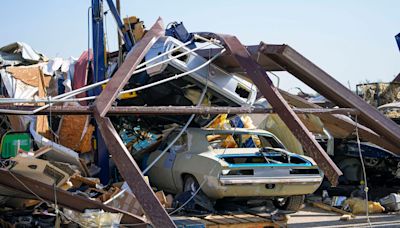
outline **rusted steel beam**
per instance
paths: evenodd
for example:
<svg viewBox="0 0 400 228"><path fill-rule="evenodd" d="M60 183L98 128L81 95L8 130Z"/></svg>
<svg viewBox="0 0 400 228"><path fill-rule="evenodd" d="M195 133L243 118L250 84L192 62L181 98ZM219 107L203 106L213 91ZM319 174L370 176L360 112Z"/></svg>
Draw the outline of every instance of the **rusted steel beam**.
<svg viewBox="0 0 400 228"><path fill-rule="evenodd" d="M394 82L400 82L400 73L391 81Z"/></svg>
<svg viewBox="0 0 400 228"><path fill-rule="evenodd" d="M284 69L273 61L267 57L258 53L259 45L248 45L250 46L245 46L255 61L267 71L284 71ZM224 53L216 59L213 63L218 66L223 68L226 71L232 73L244 73L244 71L233 57L228 53ZM221 52L221 48L211 48L209 49L201 49L195 52L203 57L207 59Z"/></svg>
<svg viewBox="0 0 400 228"><path fill-rule="evenodd" d="M332 185L336 185L338 181L338 177L343 174L319 144L280 94L278 90L269 78L265 70L253 60L249 52L240 42L237 38L233 36L202 33L203 36L220 39L230 54L234 57L237 62L245 71L247 75L253 82L268 101L280 117L297 138L303 146L307 155L313 157L325 174Z"/></svg>
<svg viewBox="0 0 400 228"><path fill-rule="evenodd" d="M135 224L139 227L147 227L147 223L142 218L138 216L122 210L117 208L112 207L105 205L100 202L83 197L84 196L75 195L70 192L51 186L30 178L17 174L12 174L7 170L3 168L0 168L0 185L1 185L30 194L35 197L32 192L47 201L54 203L55 201L55 195L57 199L57 203L63 207L80 212L84 212L85 209L101 209L107 212L118 213L123 214L122 222L124 223ZM29 189L26 188L28 185Z"/></svg>
<svg viewBox="0 0 400 228"><path fill-rule="evenodd" d="M108 150L120 173L138 200L149 219L155 227L175 227L175 225L163 207L158 200L150 186L146 182L142 173L135 161L125 146L109 119L105 116L120 92L128 81L136 67L142 60L149 49L159 37L164 34L164 30L161 17L157 21L139 42L135 46L128 55L124 62L111 79L105 88L96 100L94 105L94 114L97 124Z"/></svg>
<svg viewBox="0 0 400 228"><path fill-rule="evenodd" d="M139 42L135 44L135 46L122 64L118 69L109 82L106 87L101 93L95 102L96 109L100 116L104 117L117 97L119 92L121 91L128 81L132 74L136 69L137 66L142 60L151 46L155 43L158 38L164 34L163 23L161 17L157 21Z"/></svg>
<svg viewBox="0 0 400 228"><path fill-rule="evenodd" d="M327 115L318 115L318 116L324 124L324 125L333 136L340 138L347 137L354 133L356 128L356 123L351 119L350 119L345 116L339 114ZM363 125L359 124L357 126L358 127L359 135L362 140L370 142L375 144L395 153L398 152L400 153L400 148L397 144L393 144L370 129ZM285 99L290 104L296 107L301 108L313 108L317 109L321 107L316 104L311 103L299 97L282 90L279 91Z"/></svg>
<svg viewBox="0 0 400 228"><path fill-rule="evenodd" d="M95 118L108 150L120 173L123 178L127 183L134 194L150 220L155 227L175 227L173 222L157 198L155 194L144 178L140 169L119 136L108 117L102 117L97 113L95 113Z"/></svg>
<svg viewBox="0 0 400 228"><path fill-rule="evenodd" d="M367 123L369 128L395 145L400 141L400 127L391 120L386 117L375 108L367 103L328 74L288 45L268 45L261 42L259 51L273 60L293 75L322 95L340 107L354 108L360 111L359 118L360 122Z"/></svg>
<svg viewBox="0 0 400 228"><path fill-rule="evenodd" d="M272 108L238 107L230 107L208 106L112 106L106 116L125 115L137 114L146 115L150 115L154 114L161 115L168 115L175 114L173 115L210 114L263 114L276 113ZM93 107L89 106L53 106L49 108L38 112L35 115L43 115L47 114L60 115L74 115L93 114ZM293 111L297 114L308 114L321 115L336 114L355 115L359 113L356 110L347 108L339 108L331 109L319 107L317 108L293 108ZM11 110L17 110L30 111L34 110L38 106L1 106L4 108Z"/></svg>

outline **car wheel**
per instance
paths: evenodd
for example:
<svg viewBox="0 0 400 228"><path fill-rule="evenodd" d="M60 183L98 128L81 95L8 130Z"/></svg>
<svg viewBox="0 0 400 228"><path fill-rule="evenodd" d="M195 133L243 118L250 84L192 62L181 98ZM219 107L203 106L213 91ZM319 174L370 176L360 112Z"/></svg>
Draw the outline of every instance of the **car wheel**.
<svg viewBox="0 0 400 228"><path fill-rule="evenodd" d="M361 163L359 159L355 158L343 157L345 158L340 159L337 163L338 168L343 172L343 177L342 177L338 180L344 184L355 183L360 183L360 182L363 178L362 168Z"/></svg>
<svg viewBox="0 0 400 228"><path fill-rule="evenodd" d="M195 178L191 175L187 175L184 177L184 181L183 192L189 191L194 192L196 192L199 188L199 184Z"/></svg>
<svg viewBox="0 0 400 228"><path fill-rule="evenodd" d="M202 190L199 190L200 186L194 176L190 175L186 175L184 178L183 190L184 194L186 192L191 192L192 195L198 191L193 200L194 200L195 205L201 209L199 210L204 210L204 209L210 212L214 212L214 206L213 202L209 199L207 195L204 194Z"/></svg>
<svg viewBox="0 0 400 228"><path fill-rule="evenodd" d="M283 197L279 198L275 198L273 201L274 206L279 209L293 211L299 211L304 203L305 197L304 195L294 195L296 196Z"/></svg>

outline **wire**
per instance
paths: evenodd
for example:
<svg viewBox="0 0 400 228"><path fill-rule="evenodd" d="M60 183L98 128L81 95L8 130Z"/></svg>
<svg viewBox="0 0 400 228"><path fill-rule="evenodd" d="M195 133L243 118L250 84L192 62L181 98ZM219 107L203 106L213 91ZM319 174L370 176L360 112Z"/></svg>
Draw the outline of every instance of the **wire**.
<svg viewBox="0 0 400 228"><path fill-rule="evenodd" d="M210 63L227 50L223 49L221 52L215 55L210 59L201 65L189 71L173 76L170 77L159 81L139 87L128 90L123 91L118 94L121 94L135 92L151 87L157 85L170 81L175 80L182 77L192 73L204 67ZM31 111L16 110L4 109L0 109L0 113L17 114L28 115L32 115L49 107L52 104L48 104ZM89 97L80 98L76 99L73 99L73 101L78 101L91 100L96 99L97 96L91 96ZM71 94L60 99L65 102L68 102L67 98L69 98L75 96L75 94ZM106 83L105 81L109 82L109 79L90 85L93 86L97 86ZM53 102L54 100L56 98L53 98Z"/></svg>
<svg viewBox="0 0 400 228"><path fill-rule="evenodd" d="M111 79L107 79L102 81L91 84L69 92L58 95L53 98L53 102L66 102L66 100L57 100L59 99L67 96L73 94L75 95L101 85L107 83ZM43 100L34 98L30 99L7 98L6 98L2 98L0 101L1 104L14 103L37 103L46 102L46 99ZM138 65L137 68L143 67L153 61L179 49L191 43L191 41L189 41L176 47L160 55L158 55L149 60ZM188 54L192 52L193 51L189 51L183 54ZM158 65L153 65L146 69L157 66ZM170 60L176 59L174 58L170 58Z"/></svg>
<svg viewBox="0 0 400 228"><path fill-rule="evenodd" d="M53 101L58 102L69 102L68 98L75 96L75 95L93 88L106 83L110 81L110 78L102 81L94 83L66 93L58 95L53 98ZM6 109L0 109L0 113L20 114L27 115L32 115L47 108L53 104L47 104L43 106L36 109L32 111L12 110ZM168 59L150 66L145 67L135 71L131 74L135 74L164 63L180 57L187 54L192 53L198 49L192 49ZM191 73L196 71L200 69L212 61L224 52L225 52L225 48L222 51L206 62L200 66L188 72L183 73L179 75L173 76L176 78L169 79L173 80ZM165 53L150 60L138 65L138 67L143 66L149 62L153 61L158 58L163 56L165 54L172 52L173 49ZM96 98L96 96L92 96L90 97L86 97L77 99L71 101L77 101L92 100ZM150 83L147 87L141 88L142 87L135 88L131 90L123 91L122 94L140 90L145 88L150 87ZM10 99L4 98L6 99L1 99L0 103L5 103L9 102L11 103L15 103L15 99ZM30 103L37 103L37 100L31 99L33 100L26 100ZM212 40L209 42L217 42L216 40ZM212 44L208 44L201 48L203 48ZM165 80L167 81L160 82L159 84L163 83L170 80ZM156 82L154 85L158 85ZM184 46L186 43L181 45Z"/></svg>
<svg viewBox="0 0 400 228"><path fill-rule="evenodd" d="M168 214L171 215L177 212L183 208L199 193L201 189L207 181L207 178L204 178L204 179L197 189L196 190L188 200L179 207L173 211ZM214 172L215 168L220 164L216 163L213 167L208 174L209 175L211 175L212 172ZM221 155L223 155L225 154L228 147L228 143L227 143L224 149L224 150ZM237 127L234 127L233 131L231 135L233 138L236 131Z"/></svg>
<svg viewBox="0 0 400 228"><path fill-rule="evenodd" d="M280 77L278 75L271 71L267 71L276 77L277 79L277 83L276 87L279 88L280 82Z"/></svg>
<svg viewBox="0 0 400 228"><path fill-rule="evenodd" d="M205 177L204 179L197 189L196 190L188 200L179 207L168 214L171 215L179 211L187 205L200 191L202 187L203 187L207 180ZM213 173L216 167L217 167L218 163L216 163L213 167L208 174L208 176L211 175L212 171ZM228 143L227 143L222 154L223 155L225 154L226 150L228 147ZM236 129L236 127L235 127L232 133L232 137L234 136ZM209 66L208 71L209 71L207 75L207 81L210 72L210 68ZM211 54L209 50L209 58ZM225 50L224 48L223 50Z"/></svg>
<svg viewBox="0 0 400 228"><path fill-rule="evenodd" d="M156 82L146 85L128 90L123 91L119 94L122 94L134 92L157 85L173 80L175 80L179 78L187 75L199 70L200 69L204 67L210 63L227 50L223 49L220 53L217 54L212 58L201 65L189 71L173 76Z"/></svg>
<svg viewBox="0 0 400 228"><path fill-rule="evenodd" d="M172 141L160 154L154 161L150 163L143 172L143 176L144 175L154 166L154 164L158 162L161 158L175 143L181 136L186 130L189 125L193 120L196 115L194 114L192 114L184 126L178 134ZM208 75L207 73L206 83L205 87L204 87L200 98L196 106L198 107L201 106L202 103L206 93L208 86L209 73Z"/></svg>
<svg viewBox="0 0 400 228"><path fill-rule="evenodd" d="M360 140L358 129L358 114L357 116L356 114L355 119L356 125L355 123L356 130L357 142L358 146L359 156L362 167L364 183L365 187L364 186L365 198L365 202L367 222L371 228L372 226L369 215L368 198L368 188L366 171L363 157L361 149L361 145Z"/></svg>
<svg viewBox="0 0 400 228"><path fill-rule="evenodd" d="M88 25L88 30L87 45L87 51L89 54L90 48L90 23L91 25L90 20L90 16L91 14L90 13L92 8L90 5L88 8L88 16L87 14L88 18L87 16L88 21L87 19ZM88 54L88 58L87 60L88 62L90 61L90 57Z"/></svg>

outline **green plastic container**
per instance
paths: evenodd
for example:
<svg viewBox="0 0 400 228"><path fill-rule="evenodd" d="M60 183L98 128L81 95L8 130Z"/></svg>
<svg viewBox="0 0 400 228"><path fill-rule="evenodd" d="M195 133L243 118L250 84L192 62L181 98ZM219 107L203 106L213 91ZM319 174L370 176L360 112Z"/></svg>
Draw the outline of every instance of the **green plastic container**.
<svg viewBox="0 0 400 228"><path fill-rule="evenodd" d="M1 144L1 157L5 159L7 158L14 157L17 155L18 151L18 145L21 150L26 151L31 151L32 145L32 141L31 137L29 133L13 132L8 132L3 136Z"/></svg>

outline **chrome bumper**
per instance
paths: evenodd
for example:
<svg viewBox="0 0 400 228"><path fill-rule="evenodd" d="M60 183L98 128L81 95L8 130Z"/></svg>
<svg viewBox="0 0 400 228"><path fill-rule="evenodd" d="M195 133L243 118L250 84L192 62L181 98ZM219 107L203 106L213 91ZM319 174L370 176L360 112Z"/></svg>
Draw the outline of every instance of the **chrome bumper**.
<svg viewBox="0 0 400 228"><path fill-rule="evenodd" d="M270 177L266 178L248 177L233 177L221 176L219 180L222 185L234 185L255 184L317 184L321 183L322 179L322 176L304 177Z"/></svg>

